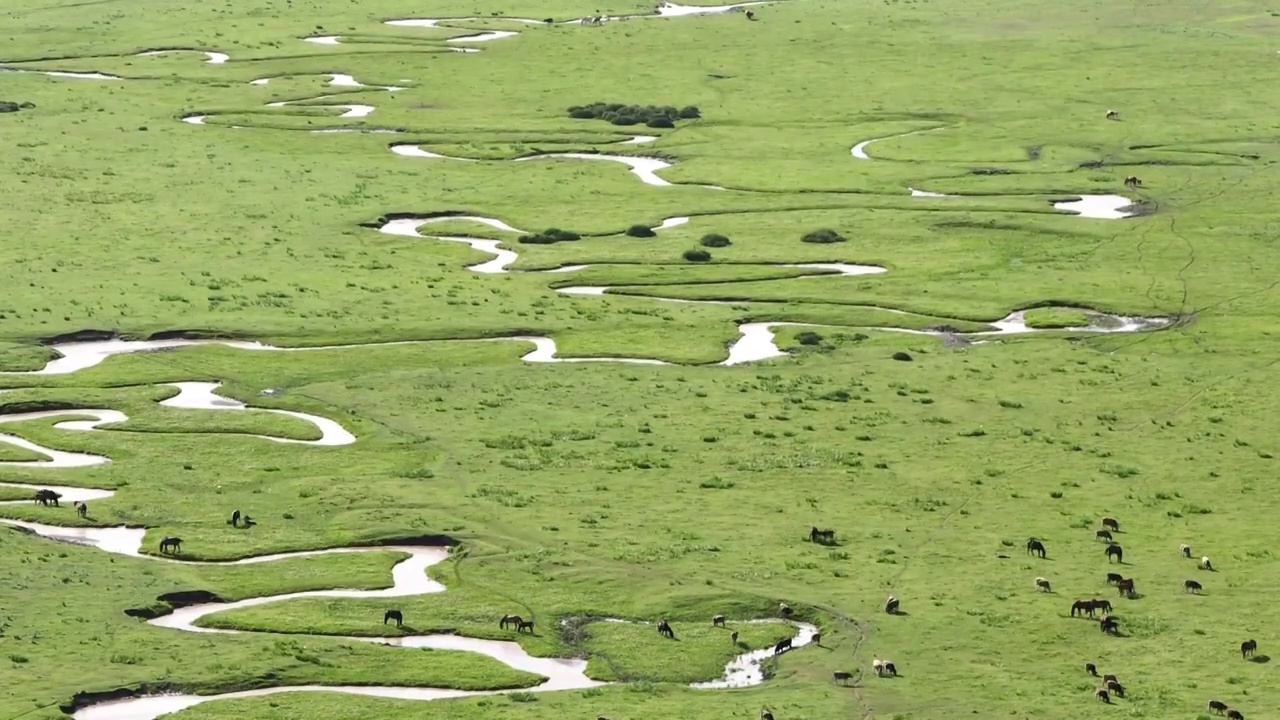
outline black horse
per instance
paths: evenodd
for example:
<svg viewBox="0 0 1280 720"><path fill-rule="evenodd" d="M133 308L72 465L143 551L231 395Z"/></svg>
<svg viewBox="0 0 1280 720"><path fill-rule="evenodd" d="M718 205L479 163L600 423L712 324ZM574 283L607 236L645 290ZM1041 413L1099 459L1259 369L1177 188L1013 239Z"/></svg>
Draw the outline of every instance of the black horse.
<svg viewBox="0 0 1280 720"><path fill-rule="evenodd" d="M779 641L774 648L774 654L776 655L792 649L792 640L789 638Z"/></svg>
<svg viewBox="0 0 1280 720"><path fill-rule="evenodd" d="M519 615L504 615L500 621L500 629L506 629L508 625L513 625L518 629L523 620Z"/></svg>
<svg viewBox="0 0 1280 720"><path fill-rule="evenodd" d="M1197 581L1189 579L1184 582L1184 591L1188 592L1199 593L1202 589L1202 585Z"/></svg>
<svg viewBox="0 0 1280 720"><path fill-rule="evenodd" d="M1076 617L1078 613L1081 617L1087 613L1089 617L1094 617L1096 606L1094 600L1076 600L1071 607L1071 616Z"/></svg>
<svg viewBox="0 0 1280 720"><path fill-rule="evenodd" d="M1123 563L1123 549L1117 544L1112 543L1104 550L1110 562L1114 557L1114 560Z"/></svg>
<svg viewBox="0 0 1280 720"><path fill-rule="evenodd" d="M1085 668L1086 672L1094 677L1098 676L1095 663L1086 663Z"/></svg>
<svg viewBox="0 0 1280 720"><path fill-rule="evenodd" d="M895 596L890 596L885 603L885 612L889 614L898 614L900 601Z"/></svg>
<svg viewBox="0 0 1280 720"><path fill-rule="evenodd" d="M1247 658L1255 653L1257 646L1257 642L1253 639L1249 639L1241 644L1240 650L1242 654L1242 658Z"/></svg>
<svg viewBox="0 0 1280 720"><path fill-rule="evenodd" d="M1027 554L1038 554L1041 559L1045 558L1046 552L1044 544L1036 538L1030 538L1026 544Z"/></svg>
<svg viewBox="0 0 1280 720"><path fill-rule="evenodd" d="M835 531L832 529L820 529L816 527L811 527L809 538L811 542L822 544L833 544L835 541Z"/></svg>
<svg viewBox="0 0 1280 720"><path fill-rule="evenodd" d="M238 527L240 521L241 515L241 510L237 509L232 512L231 518L231 523L234 527Z"/></svg>
<svg viewBox="0 0 1280 720"><path fill-rule="evenodd" d="M526 621L522 620L518 623L517 630L519 632L524 632L526 629L531 635L534 631L534 621L530 620Z"/></svg>
<svg viewBox="0 0 1280 720"><path fill-rule="evenodd" d="M61 494L49 489L41 489L36 491L34 497L35 503L47 506L51 505L55 507L60 507L59 500L62 496Z"/></svg>
<svg viewBox="0 0 1280 720"><path fill-rule="evenodd" d="M1124 579L1117 583L1117 589L1121 595L1132 597L1136 592L1134 580L1131 578L1127 579Z"/></svg>
<svg viewBox="0 0 1280 720"><path fill-rule="evenodd" d="M1113 585L1117 584L1124 579L1120 573L1107 573L1106 578L1106 582Z"/></svg>
<svg viewBox="0 0 1280 720"><path fill-rule="evenodd" d="M667 620L663 619L658 624L657 629L660 634L670 639L674 639L674 632Z"/></svg>
<svg viewBox="0 0 1280 720"><path fill-rule="evenodd" d="M394 620L399 628L403 624L403 613L399 610L390 609L384 613L384 625L386 625L389 621Z"/></svg>
<svg viewBox="0 0 1280 720"><path fill-rule="evenodd" d="M180 537L172 536L164 536L160 542L159 548L162 554L171 553L180 553L182 541Z"/></svg>
<svg viewBox="0 0 1280 720"><path fill-rule="evenodd" d="M1100 529L1095 532L1095 538L1100 540L1104 540L1110 542L1114 539L1110 531L1104 529Z"/></svg>
<svg viewBox="0 0 1280 720"><path fill-rule="evenodd" d="M1116 619L1108 615L1104 615L1100 620L1100 631L1109 634L1114 634L1118 632L1119 628L1119 624Z"/></svg>

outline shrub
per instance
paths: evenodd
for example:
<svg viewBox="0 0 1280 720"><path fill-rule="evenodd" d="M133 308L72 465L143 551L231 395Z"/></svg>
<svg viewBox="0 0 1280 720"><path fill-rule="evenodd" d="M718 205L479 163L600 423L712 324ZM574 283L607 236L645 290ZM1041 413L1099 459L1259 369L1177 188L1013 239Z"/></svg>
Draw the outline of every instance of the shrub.
<svg viewBox="0 0 1280 720"><path fill-rule="evenodd" d="M823 337L815 332L808 331L797 334L796 339L798 343L802 345L815 346L821 344ZM843 399L840 399L841 402L847 401L849 394L845 391L837 391L837 395L843 392Z"/></svg>
<svg viewBox="0 0 1280 720"><path fill-rule="evenodd" d="M820 229L806 234L801 238L804 243L826 244L844 242L846 239L835 231L830 229Z"/></svg>
<svg viewBox="0 0 1280 720"><path fill-rule="evenodd" d="M638 238L643 238L654 237L656 234L651 228L645 225L637 224L629 227L624 233L628 236Z"/></svg>
<svg viewBox="0 0 1280 720"><path fill-rule="evenodd" d="M914 359L908 353L900 351L893 353L892 357L894 360L908 362L912 361Z"/></svg>
<svg viewBox="0 0 1280 720"><path fill-rule="evenodd" d="M684 119L696 119L700 117L700 112L694 105L680 109L670 106L644 106L597 102L583 106L573 106L567 109L569 117L576 119L598 119L608 121L616 125L630 125L643 124L653 128L674 128L677 120Z"/></svg>
<svg viewBox="0 0 1280 720"><path fill-rule="evenodd" d="M517 241L523 244L553 244L559 242L575 241L580 239L580 235L570 231L566 231L556 228L550 228L540 233L521 236Z"/></svg>
<svg viewBox="0 0 1280 720"><path fill-rule="evenodd" d="M705 247L720 248L729 246L732 243L728 237L718 234L706 234L700 240L700 244Z"/></svg>
<svg viewBox="0 0 1280 720"><path fill-rule="evenodd" d="M711 254L705 250L699 249L690 249L683 252L683 257L686 261L695 262L706 262L711 260Z"/></svg>

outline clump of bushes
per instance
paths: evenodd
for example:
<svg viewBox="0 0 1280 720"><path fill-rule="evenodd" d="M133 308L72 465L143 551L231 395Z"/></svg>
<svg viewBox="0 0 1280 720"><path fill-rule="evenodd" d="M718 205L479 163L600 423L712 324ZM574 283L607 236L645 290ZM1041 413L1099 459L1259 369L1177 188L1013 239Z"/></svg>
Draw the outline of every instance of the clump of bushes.
<svg viewBox="0 0 1280 720"><path fill-rule="evenodd" d="M711 255L707 250L695 249L684 250L683 257L686 261L695 262L706 262L711 260Z"/></svg>
<svg viewBox="0 0 1280 720"><path fill-rule="evenodd" d="M556 228L550 228L539 233L521 236L518 240L519 243L526 244L553 244L559 242L575 241L580 239L580 235L570 231L566 231Z"/></svg>
<svg viewBox="0 0 1280 720"><path fill-rule="evenodd" d="M822 344L823 338L818 332L806 331L797 334L796 339L799 344L809 346L816 346ZM848 397L846 392L842 401L847 401Z"/></svg>
<svg viewBox="0 0 1280 720"><path fill-rule="evenodd" d="M846 239L834 230L828 229L820 229L808 233L801 237L802 242L820 244L826 244L844 242Z"/></svg>
<svg viewBox="0 0 1280 720"><path fill-rule="evenodd" d="M706 234L699 240L700 244L705 247L720 248L729 246L732 243L728 237L718 234Z"/></svg>
<svg viewBox="0 0 1280 720"><path fill-rule="evenodd" d="M0 113L5 113L16 112L22 109L35 108L34 104L27 102L18 103L18 102L0 100Z"/></svg>
<svg viewBox="0 0 1280 720"><path fill-rule="evenodd" d="M694 119L700 118L700 112L696 106L688 106L678 109L673 106L644 106L597 102L583 106L573 106L568 109L569 117L577 119L604 119L615 125L624 126L643 124L652 128L674 128L677 120Z"/></svg>
<svg viewBox="0 0 1280 720"><path fill-rule="evenodd" d="M638 238L644 238L653 237L657 234L649 227L641 224L637 224L629 227L624 233L628 236Z"/></svg>

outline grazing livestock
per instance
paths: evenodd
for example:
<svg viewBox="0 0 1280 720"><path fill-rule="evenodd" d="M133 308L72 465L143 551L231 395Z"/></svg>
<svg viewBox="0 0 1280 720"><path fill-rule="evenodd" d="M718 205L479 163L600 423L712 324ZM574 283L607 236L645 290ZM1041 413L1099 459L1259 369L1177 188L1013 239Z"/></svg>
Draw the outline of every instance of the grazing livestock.
<svg viewBox="0 0 1280 720"><path fill-rule="evenodd" d="M1184 591L1198 593L1202 590L1202 584L1194 580L1189 579L1184 582Z"/></svg>
<svg viewBox="0 0 1280 720"><path fill-rule="evenodd" d="M872 665L873 670L878 676L883 674L884 662L877 657L873 656L873 660Z"/></svg>
<svg viewBox="0 0 1280 720"><path fill-rule="evenodd" d="M1123 563L1123 549L1117 544L1112 543L1105 549L1105 553L1108 557L1110 562L1113 558L1117 561Z"/></svg>
<svg viewBox="0 0 1280 720"><path fill-rule="evenodd" d="M1199 569L1213 571L1213 567L1209 557L1204 555L1199 562Z"/></svg>
<svg viewBox="0 0 1280 720"><path fill-rule="evenodd" d="M1249 639L1242 643L1240 647L1243 659L1253 655L1256 652L1257 644L1254 639Z"/></svg>
<svg viewBox="0 0 1280 720"><path fill-rule="evenodd" d="M1034 538L1032 538L1027 541L1026 546L1027 554L1037 554L1043 559L1046 555L1045 547L1042 542Z"/></svg>
<svg viewBox="0 0 1280 720"><path fill-rule="evenodd" d="M1227 705L1217 700L1210 700L1208 703L1208 709L1215 712L1220 715L1225 713L1229 709Z"/></svg>
<svg viewBox="0 0 1280 720"><path fill-rule="evenodd" d="M820 529L816 527L811 527L811 531L808 538L811 542L823 544L831 544L835 542L835 531L832 529Z"/></svg>
<svg viewBox="0 0 1280 720"><path fill-rule="evenodd" d="M1093 676L1098 676L1096 665L1093 663L1085 663L1085 671L1089 674Z"/></svg>
<svg viewBox="0 0 1280 720"><path fill-rule="evenodd" d="M1113 605L1109 600L1103 599L1095 599L1092 601L1095 610L1100 610L1110 613L1113 609Z"/></svg>
<svg viewBox="0 0 1280 720"><path fill-rule="evenodd" d="M1125 186L1131 188L1135 188L1142 185L1141 181L1138 177L1134 176L1127 176L1124 181Z"/></svg>
<svg viewBox="0 0 1280 720"><path fill-rule="evenodd" d="M715 615L712 619L713 626L724 627L726 623L726 619L724 615Z"/></svg>
<svg viewBox="0 0 1280 720"><path fill-rule="evenodd" d="M1179 546L1179 550L1181 554L1185 558L1191 558L1191 547L1187 544L1184 543Z"/></svg>
<svg viewBox="0 0 1280 720"><path fill-rule="evenodd" d="M731 634L731 642L735 647L738 644L739 632L734 630Z"/></svg>
<svg viewBox="0 0 1280 720"><path fill-rule="evenodd" d="M55 507L60 507L59 500L62 496L61 494L49 489L40 489L35 492L34 499L35 503L47 506L51 505Z"/></svg>
<svg viewBox="0 0 1280 720"><path fill-rule="evenodd" d="M897 677L896 667L894 663L890 661L884 661L882 666L883 675Z"/></svg>
<svg viewBox="0 0 1280 720"><path fill-rule="evenodd" d="M1134 580L1130 578L1121 580L1117 585L1118 590L1121 595L1129 597L1132 597L1136 592Z"/></svg>
<svg viewBox="0 0 1280 720"><path fill-rule="evenodd" d="M534 621L530 620L526 621L522 620L517 624L517 632L523 632L527 630L532 635L534 631Z"/></svg>
<svg viewBox="0 0 1280 720"><path fill-rule="evenodd" d="M1120 528L1118 520L1112 517L1104 517L1101 521L1102 526L1106 529L1116 532L1120 532Z"/></svg>
<svg viewBox="0 0 1280 720"><path fill-rule="evenodd" d="M1234 709L1228 708L1227 712L1227 716L1228 720L1244 720L1244 716L1238 711Z"/></svg>
<svg viewBox="0 0 1280 720"><path fill-rule="evenodd" d="M1122 575L1118 573L1107 573L1106 578L1107 584L1117 584L1124 579Z"/></svg>
<svg viewBox="0 0 1280 720"><path fill-rule="evenodd" d="M1034 585L1036 589L1045 592L1051 592L1051 586L1049 581L1041 576L1034 579Z"/></svg>
<svg viewBox="0 0 1280 720"><path fill-rule="evenodd" d="M884 608L886 613L891 614L897 614L899 610L899 601L896 597L891 595L886 600Z"/></svg>
<svg viewBox="0 0 1280 720"><path fill-rule="evenodd" d="M790 617L793 613L792 607L783 602L779 602L779 612L782 616L786 617Z"/></svg>
<svg viewBox="0 0 1280 720"><path fill-rule="evenodd" d="M762 709L760 712L760 720L774 720L774 716L770 711L766 709Z"/></svg>
<svg viewBox="0 0 1280 720"><path fill-rule="evenodd" d="M1123 686L1118 681L1113 678L1113 679L1106 680L1106 688L1112 693L1121 698L1125 697L1125 692Z"/></svg>
<svg viewBox="0 0 1280 720"><path fill-rule="evenodd" d="M386 625L389 621L394 620L399 628L403 625L403 613L399 610L390 609L384 613L384 625Z"/></svg>
<svg viewBox="0 0 1280 720"><path fill-rule="evenodd" d="M755 13L752 11L747 11L746 14L747 19L753 21L755 20Z"/></svg>
<svg viewBox="0 0 1280 720"><path fill-rule="evenodd" d="M87 504L81 501L76 501L74 505L77 515L82 518L86 518L88 510L87 509Z"/></svg>
<svg viewBox="0 0 1280 720"><path fill-rule="evenodd" d="M674 639L674 632L667 620L663 619L658 624L657 629L660 634L670 639Z"/></svg>
<svg viewBox="0 0 1280 720"><path fill-rule="evenodd" d="M1109 615L1103 615L1099 622L1100 626L1100 631L1105 633L1112 634L1118 632L1119 626L1118 621Z"/></svg>
<svg viewBox="0 0 1280 720"><path fill-rule="evenodd" d="M833 672L833 680L838 683L844 684L848 684L852 677L852 673L840 671Z"/></svg>
<svg viewBox="0 0 1280 720"><path fill-rule="evenodd" d="M792 649L792 639L786 638L776 643L774 650L774 654L777 655Z"/></svg>
<svg viewBox="0 0 1280 720"><path fill-rule="evenodd" d="M1110 543L1113 539L1111 532L1104 529L1095 531L1095 538L1101 540L1109 541Z"/></svg>
<svg viewBox="0 0 1280 720"><path fill-rule="evenodd" d="M1071 616L1076 617L1078 612L1082 616L1086 613L1093 618L1096 607L1096 601L1092 600L1078 600L1073 603L1071 610Z"/></svg>
<svg viewBox="0 0 1280 720"><path fill-rule="evenodd" d="M523 618L517 615L504 615L500 621L500 629L505 629L509 625L513 625L518 628L523 622Z"/></svg>
<svg viewBox="0 0 1280 720"><path fill-rule="evenodd" d="M164 536L160 542L159 548L162 554L171 553L176 553L180 552L182 542L181 538L174 536Z"/></svg>
<svg viewBox="0 0 1280 720"><path fill-rule="evenodd" d="M1119 120L1119 115L1118 111L1114 110L1107 110L1105 117L1108 120Z"/></svg>
<svg viewBox="0 0 1280 720"><path fill-rule="evenodd" d="M1100 688L1095 691L1095 695L1101 702L1105 703L1110 704L1111 700L1107 690L1103 688Z"/></svg>
<svg viewBox="0 0 1280 720"><path fill-rule="evenodd" d="M821 646L822 637L821 633L815 633L812 637L812 641L816 646Z"/></svg>
<svg viewBox="0 0 1280 720"><path fill-rule="evenodd" d="M241 517L241 512L239 509L235 509L232 514L230 521L233 527L238 527Z"/></svg>

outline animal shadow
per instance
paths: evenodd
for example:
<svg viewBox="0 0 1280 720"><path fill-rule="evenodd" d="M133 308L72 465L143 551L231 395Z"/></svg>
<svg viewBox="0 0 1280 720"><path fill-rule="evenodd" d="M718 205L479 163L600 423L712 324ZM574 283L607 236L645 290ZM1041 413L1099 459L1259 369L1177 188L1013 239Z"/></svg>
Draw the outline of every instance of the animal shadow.
<svg viewBox="0 0 1280 720"><path fill-rule="evenodd" d="M910 612L902 610L898 610L888 614L904 617L910 616Z"/></svg>
<svg viewBox="0 0 1280 720"><path fill-rule="evenodd" d="M1265 664L1270 662L1271 658L1267 655L1255 655L1248 659L1251 662L1259 664Z"/></svg>

